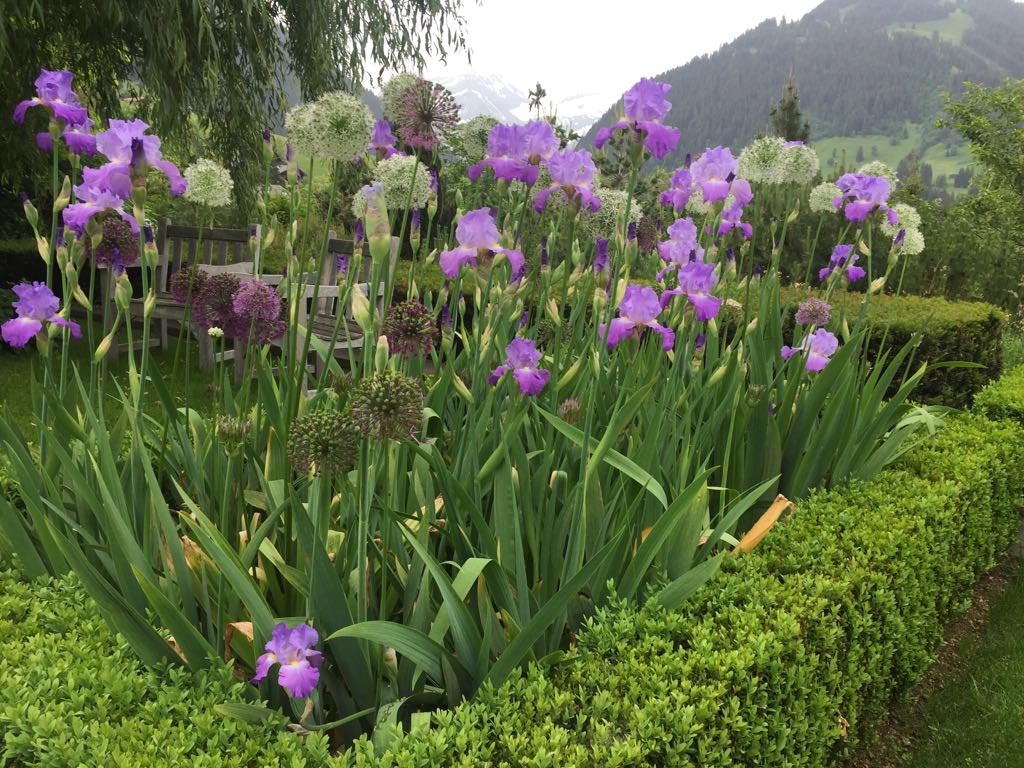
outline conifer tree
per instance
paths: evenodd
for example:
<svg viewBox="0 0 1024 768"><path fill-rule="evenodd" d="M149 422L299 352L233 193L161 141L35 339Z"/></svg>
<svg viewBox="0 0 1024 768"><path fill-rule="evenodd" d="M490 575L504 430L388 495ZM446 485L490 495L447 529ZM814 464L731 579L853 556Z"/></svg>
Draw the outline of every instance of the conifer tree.
<svg viewBox="0 0 1024 768"><path fill-rule="evenodd" d="M785 83L780 100L772 105L770 111L770 118L773 134L789 141L800 141L807 142L810 134L810 123L803 118L799 103L799 93L795 76L791 71Z"/></svg>

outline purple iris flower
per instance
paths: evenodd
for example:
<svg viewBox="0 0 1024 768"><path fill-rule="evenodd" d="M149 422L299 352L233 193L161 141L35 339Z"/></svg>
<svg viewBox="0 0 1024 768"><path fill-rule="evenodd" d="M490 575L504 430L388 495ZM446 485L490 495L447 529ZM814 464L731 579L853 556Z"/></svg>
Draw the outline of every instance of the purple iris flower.
<svg viewBox="0 0 1024 768"><path fill-rule="evenodd" d="M304 623L291 629L284 623L279 623L274 627L271 640L266 643L265 652L258 659L256 665L256 673L251 682L258 683L265 679L272 666L279 663L278 682L293 698L304 698L311 694L319 682L322 653L311 648L320 640L317 631Z"/></svg>
<svg viewBox="0 0 1024 768"><path fill-rule="evenodd" d="M854 250L854 246L850 244L840 244L834 248L828 267L822 268L819 272L819 280L823 282L837 269L846 269L847 279L851 282L855 282L865 277L866 271L860 267L856 266L859 256Z"/></svg>
<svg viewBox="0 0 1024 768"><path fill-rule="evenodd" d="M554 192L559 191L566 200L580 199L581 206L595 212L600 208L600 200L594 193L594 180L597 170L591 155L587 150L575 150L567 148L548 159L546 164L553 183L548 187L538 192L535 198L534 210L541 211L546 209L548 197Z"/></svg>
<svg viewBox="0 0 1024 768"><path fill-rule="evenodd" d="M637 222L633 221L629 221L627 228L627 240L634 243L637 239Z"/></svg>
<svg viewBox="0 0 1024 768"><path fill-rule="evenodd" d="M368 153L375 154L380 159L385 159L399 153L395 146L397 141L392 131L391 123L386 120L378 120L375 124L371 136L370 143L367 149Z"/></svg>
<svg viewBox="0 0 1024 768"><path fill-rule="evenodd" d="M76 155L93 154L97 153L97 137L92 133L93 121L87 117L83 122L67 126L62 133L62 137L70 152Z"/></svg>
<svg viewBox="0 0 1024 768"><path fill-rule="evenodd" d="M644 144L654 157L660 159L676 148L681 134L677 129L661 123L673 105L665 98L671 90L671 85L643 78L623 94L624 117L609 127L599 129L593 145L599 149L619 130L632 129L643 136Z"/></svg>
<svg viewBox="0 0 1024 768"><path fill-rule="evenodd" d="M58 314L59 300L45 284L40 282L16 284L12 289L18 298L13 305L18 316L6 322L0 328L3 339L14 347L23 347L34 337L43 330L46 323L68 328L73 338L80 338L81 334L80 326Z"/></svg>
<svg viewBox="0 0 1024 768"><path fill-rule="evenodd" d="M704 202L711 203L724 200L728 197L732 183L738 169L738 163L728 148L718 146L706 150L691 166L690 171L693 183L701 188Z"/></svg>
<svg viewBox="0 0 1024 768"><path fill-rule="evenodd" d="M604 238L600 238L595 241L594 268L595 274L599 273L607 267L609 259L609 240Z"/></svg>
<svg viewBox="0 0 1024 768"><path fill-rule="evenodd" d="M466 213L459 221L456 230L457 247L440 253L439 262L443 273L449 278L456 277L464 263L475 267L480 256L495 253L503 254L507 258L512 269L512 279L519 279L525 268L525 258L519 250L505 248L500 246L497 226L488 208L481 208Z"/></svg>
<svg viewBox="0 0 1024 768"><path fill-rule="evenodd" d="M744 210L743 206L737 201L724 209L722 215L719 230L719 235L723 236L734 229L738 229L742 234L744 238L749 240L752 236L752 226L748 223L741 221Z"/></svg>
<svg viewBox="0 0 1024 768"><path fill-rule="evenodd" d="M112 210L131 225L132 231L137 236L140 230L137 220L123 209L124 200L110 190L90 185L86 182L73 188L78 202L70 205L62 212L64 226L74 231L80 236L84 234L88 223L92 217Z"/></svg>
<svg viewBox="0 0 1024 768"><path fill-rule="evenodd" d="M847 173L835 182L843 194L833 199L833 205L838 210L845 204L844 214L848 221L864 221L870 213L877 208L886 212L889 223L895 226L900 220L895 211L888 207L887 203L891 190L890 182L884 176L874 176L857 173Z"/></svg>
<svg viewBox="0 0 1024 768"><path fill-rule="evenodd" d="M493 387L505 374L512 372L522 394L532 396L539 394L550 380L550 372L537 367L543 356L533 340L522 338L514 338L505 349L507 358L504 364L495 369L489 376L488 381Z"/></svg>
<svg viewBox="0 0 1024 768"><path fill-rule="evenodd" d="M659 281L664 275L664 271L678 268L687 264L694 259L703 262L704 250L697 244L697 228L691 218L687 217L678 219L668 228L669 240L658 243L658 249L661 259L669 265L658 276Z"/></svg>
<svg viewBox="0 0 1024 768"><path fill-rule="evenodd" d="M688 301L693 306L696 318L700 321L707 321L717 316L722 304L722 298L710 294L711 290L718 280L713 263L704 263L700 261L691 261L682 267L677 273L679 284L678 288L666 291L661 296L661 306L665 308L675 295L686 295Z"/></svg>
<svg viewBox="0 0 1024 768"><path fill-rule="evenodd" d="M612 320L607 330L607 342L609 347L613 348L626 339L640 335L648 328L661 334L663 351L670 351L674 345L675 335L672 330L658 323L656 319L662 310L658 296L652 288L631 283L627 288L618 308L618 316ZM599 335L602 339L606 333L605 323L599 325Z"/></svg>
<svg viewBox="0 0 1024 768"><path fill-rule="evenodd" d="M353 237L355 246L358 247L365 239L365 225L363 219L357 219L354 226L354 232Z"/></svg>
<svg viewBox="0 0 1024 768"><path fill-rule="evenodd" d="M421 216L422 214L421 209L416 208L412 212L410 219L410 224L411 232L418 233L421 227Z"/></svg>
<svg viewBox="0 0 1024 768"><path fill-rule="evenodd" d="M681 167L673 174L669 189L660 194L659 203L666 207L671 206L678 212L682 212L696 189L692 176L688 167Z"/></svg>
<svg viewBox="0 0 1024 768"><path fill-rule="evenodd" d="M781 355L785 361L799 353L806 355L805 369L810 372L818 372L824 369L838 348L838 340L836 336L827 330L819 328L814 334L806 338L799 347L782 346Z"/></svg>
<svg viewBox="0 0 1024 768"><path fill-rule="evenodd" d="M52 135L47 131L35 133L35 141L38 149L43 152L48 152L52 151L53 145L53 140Z"/></svg>
<svg viewBox="0 0 1024 768"><path fill-rule="evenodd" d="M142 175L148 166L155 167L165 175L169 182L172 195L177 196L185 191L187 183L173 163L162 158L159 137L145 134L150 125L139 119L128 121L111 119L107 130L97 136L97 149L109 159L108 166L116 166L117 170Z"/></svg>
<svg viewBox="0 0 1024 768"><path fill-rule="evenodd" d="M34 83L38 96L20 102L16 105L13 115L15 122L22 124L27 110L32 107L43 106L51 112L53 119L60 120L66 125L80 124L88 118L88 112L78 101L78 96L71 88L73 77L70 71L52 71L43 69Z"/></svg>
<svg viewBox="0 0 1024 768"><path fill-rule="evenodd" d="M545 121L535 120L523 125L495 125L488 136L487 153L484 159L468 168L468 177L475 181L486 166L493 169L496 179L507 181L518 180L532 186L538 178L540 164L550 159L559 150L559 142L550 124Z"/></svg>

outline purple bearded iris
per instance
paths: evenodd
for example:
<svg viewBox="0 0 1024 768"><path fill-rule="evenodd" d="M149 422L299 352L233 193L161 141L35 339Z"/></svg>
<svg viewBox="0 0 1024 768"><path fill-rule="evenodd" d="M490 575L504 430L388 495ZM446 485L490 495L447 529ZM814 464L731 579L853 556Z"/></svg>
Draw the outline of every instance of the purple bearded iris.
<svg viewBox="0 0 1024 768"><path fill-rule="evenodd" d="M671 85L643 78L623 94L624 117L611 126L599 130L594 142L594 147L600 150L616 131L632 129L643 137L644 144L654 157L660 159L674 149L678 143L680 136L679 130L661 123L673 105L665 98L671 90Z"/></svg>
<svg viewBox="0 0 1024 768"><path fill-rule="evenodd" d="M752 226L748 223L742 221L742 216L746 207L754 197L749 182L745 179L740 178L733 180L730 191L730 196L726 201L726 205L723 211L719 229L719 235L723 236L734 229L738 229L746 239L750 239L752 235Z"/></svg>
<svg viewBox="0 0 1024 768"><path fill-rule="evenodd" d="M729 195L732 184L738 169L738 162L727 147L718 146L706 150L693 164L690 169L693 185L701 187L704 203L711 203L725 200Z"/></svg>
<svg viewBox="0 0 1024 768"><path fill-rule="evenodd" d="M317 631L304 623L291 629L284 623L279 623L274 627L271 640L266 643L265 652L258 659L256 665L256 673L251 682L258 683L265 679L273 665L279 664L278 682L293 698L305 698L317 687L323 655L318 651L310 649L320 640Z"/></svg>
<svg viewBox="0 0 1024 768"><path fill-rule="evenodd" d="M600 207L600 200L594 193L593 184L597 169L590 153L585 150L577 151L568 148L553 155L546 164L553 183L548 187L538 192L533 206L535 211L544 211L547 205L548 198L552 192L560 191L566 200L572 201L579 199L582 207L596 212Z"/></svg>
<svg viewBox="0 0 1024 768"><path fill-rule="evenodd" d="M488 381L493 387L505 374L512 372L522 394L532 396L539 394L550 380L550 372L537 367L543 356L532 339L515 338L507 346L505 351L507 358L504 364L498 367L490 374Z"/></svg>
<svg viewBox="0 0 1024 768"><path fill-rule="evenodd" d="M149 166L155 167L167 177L172 195L179 196L185 191L187 183L173 163L162 158L160 137L145 134L150 125L139 119L128 121L111 119L108 129L97 136L97 149L108 158L110 162L98 170L108 175L122 175L144 177Z"/></svg>
<svg viewBox="0 0 1024 768"><path fill-rule="evenodd" d="M78 202L68 206L62 213L63 220L65 227L74 231L80 236L84 234L89 220L94 216L113 211L131 225L132 232L137 236L140 230L137 220L123 209L124 199L108 188L98 184L94 174L98 174L99 170L87 168L83 170L84 183L73 188Z"/></svg>
<svg viewBox="0 0 1024 768"><path fill-rule="evenodd" d="M604 238L600 238L595 241L594 266L594 273L599 273L607 267L609 259L609 240Z"/></svg>
<svg viewBox="0 0 1024 768"><path fill-rule="evenodd" d="M672 206L678 213L683 211L696 189L689 167L678 168L672 177L669 189L660 194L659 203L666 207Z"/></svg>
<svg viewBox="0 0 1024 768"><path fill-rule="evenodd" d="M503 254L508 260L511 267L513 279L519 279L525 268L525 260L521 251L501 247L498 242L499 236L497 227L488 207L468 212L459 220L456 230L457 247L441 253L439 261L443 273L449 278L456 277L464 263L476 267L479 256L494 253Z"/></svg>
<svg viewBox="0 0 1024 768"><path fill-rule="evenodd" d="M835 182L843 194L832 199L833 205L837 210L845 206L844 212L847 221L864 221L870 213L877 208L886 212L888 222L894 226L899 223L898 214L886 204L891 191L890 183L885 177L854 173L847 173Z"/></svg>
<svg viewBox="0 0 1024 768"><path fill-rule="evenodd" d="M836 270L845 269L847 278L851 282L855 282L865 277L866 273L861 267L855 266L860 256L852 251L855 247L851 244L835 245L828 267L822 268L819 272L819 280L823 282Z"/></svg>
<svg viewBox="0 0 1024 768"><path fill-rule="evenodd" d="M550 159L559 150L559 142L550 124L545 121L535 120L523 125L495 125L488 136L487 153L483 160L471 166L468 171L469 178L475 181L486 166L492 168L496 179L510 182L516 180L532 186L538 178L540 164Z"/></svg>
<svg viewBox="0 0 1024 768"><path fill-rule="evenodd" d="M18 298L13 304L17 317L2 324L2 338L13 347L23 347L34 337L43 330L46 323L70 329L72 337L78 339L81 335L80 326L58 314L59 301L49 288L41 282L16 284L12 289Z"/></svg>
<svg viewBox="0 0 1024 768"><path fill-rule="evenodd" d="M806 355L805 369L810 372L818 372L824 369L838 348L838 340L835 335L824 329L818 329L814 334L804 339L803 343L798 347L782 346L781 355L784 360L788 360L798 353Z"/></svg>
<svg viewBox="0 0 1024 768"><path fill-rule="evenodd" d="M371 154L375 154L380 159L386 159L399 153L395 146L397 140L392 131L391 123L386 120L378 120L375 124L371 136L370 143L366 151Z"/></svg>
<svg viewBox="0 0 1024 768"><path fill-rule="evenodd" d="M704 322L716 317L722 304L722 299L709 293L719 279L715 273L715 265L711 263L706 264L700 261L691 261L678 270L677 275L679 287L664 292L660 299L662 307L667 307L672 298L677 295L686 295L688 301L693 306L696 318L700 321Z"/></svg>
<svg viewBox="0 0 1024 768"><path fill-rule="evenodd" d="M628 338L641 335L647 327L661 334L663 351L670 351L674 345L675 335L672 330L655 322L662 309L657 294L652 288L631 283L627 288L618 308L618 317L612 320L607 330L607 343L611 349ZM603 338L606 332L605 323L599 325L599 336Z"/></svg>
<svg viewBox="0 0 1024 768"><path fill-rule="evenodd" d="M16 105L12 118L19 124L23 123L27 110L38 105L47 108L51 113L53 119L62 121L66 125L75 125L83 123L88 117L88 112L78 101L78 96L71 88L73 77L72 73L67 71L51 71L43 69L34 82L37 94L34 98L22 101Z"/></svg>
<svg viewBox="0 0 1024 768"><path fill-rule="evenodd" d="M677 219L668 229L669 240L658 243L659 254L662 260L666 262L666 267L658 273L657 279L661 280L666 272L679 269L693 260L703 261L704 249L697 244L697 228L690 217Z"/></svg>

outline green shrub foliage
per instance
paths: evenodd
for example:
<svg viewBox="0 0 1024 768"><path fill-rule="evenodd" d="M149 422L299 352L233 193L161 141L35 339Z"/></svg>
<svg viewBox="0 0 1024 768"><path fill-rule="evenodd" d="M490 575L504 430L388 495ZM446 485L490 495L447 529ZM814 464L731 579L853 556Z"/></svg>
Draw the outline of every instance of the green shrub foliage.
<svg viewBox="0 0 1024 768"><path fill-rule="evenodd" d="M498 689L485 688L472 703L434 714L432 727L394 733L389 747L386 729L333 759L322 737L299 739L286 732L281 715L253 725L219 715L217 704L249 701L246 685L221 666L193 677L183 669L146 670L122 640L111 634L75 579L28 584L11 571L0 571L0 728L4 758L19 766L135 765L274 766L340 765L348 768L670 766L819 766L829 764L863 741L892 698L907 690L931 665L944 622L967 606L974 580L1006 551L1016 530L1024 491L1024 425L1024 369L1018 369L979 394L978 410L1010 419L995 421L974 413L950 418L946 426L872 481L814 494L768 536L753 555L728 559L714 583L676 611L617 603L600 611L565 657L549 667L533 666Z"/></svg>
<svg viewBox="0 0 1024 768"><path fill-rule="evenodd" d="M152 671L141 664L123 639L111 633L76 578L28 583L12 571L0 569L0 764L21 768L99 766L131 768L165 766L295 768L325 764L329 751L325 737L315 735L301 741L286 729L285 716L268 711L265 722L254 724L227 717L215 709L225 702L252 703L252 686L235 678L226 664L194 676L181 666Z"/></svg>
<svg viewBox="0 0 1024 768"><path fill-rule="evenodd" d="M498 691L486 691L473 704L435 715L435 727L402 736L382 755L364 741L345 757L346 764L363 768L447 766L820 766L830 764L866 738L892 698L908 689L931 664L944 622L967 605L974 580L1004 552L1016 531L1024 484L1024 428L971 415L951 419L945 428L872 481L812 496L750 556L730 559L714 583L677 611L619 605L603 610L563 661L546 672L535 666Z"/></svg>

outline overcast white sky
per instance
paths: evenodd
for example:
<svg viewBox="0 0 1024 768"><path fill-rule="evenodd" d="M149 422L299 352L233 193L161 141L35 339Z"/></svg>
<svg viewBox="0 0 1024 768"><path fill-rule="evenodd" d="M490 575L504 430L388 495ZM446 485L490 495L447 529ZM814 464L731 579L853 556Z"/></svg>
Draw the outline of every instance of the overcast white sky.
<svg viewBox="0 0 1024 768"><path fill-rule="evenodd" d="M525 91L539 80L548 92L548 98L559 101L584 93L605 93L614 98L644 75L653 75L687 62L695 56L711 52L767 18L799 19L822 0L593 0L466 0L465 15L473 65L468 64L464 54L452 57L446 65L435 63L427 68L427 76L468 72L499 75Z"/></svg>

